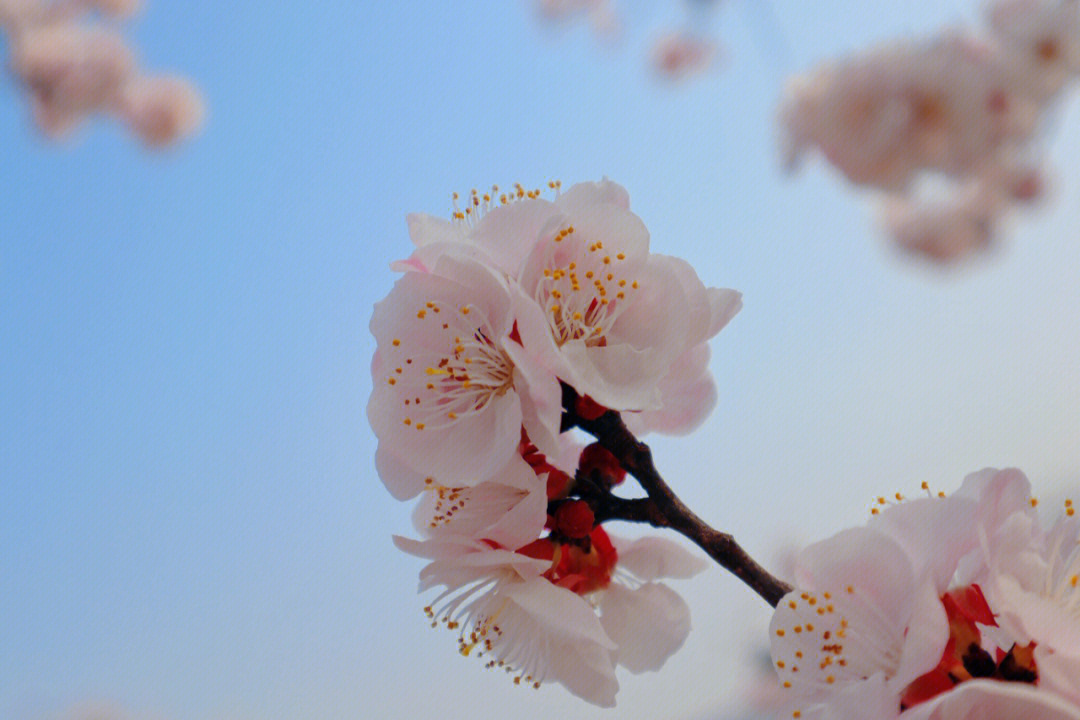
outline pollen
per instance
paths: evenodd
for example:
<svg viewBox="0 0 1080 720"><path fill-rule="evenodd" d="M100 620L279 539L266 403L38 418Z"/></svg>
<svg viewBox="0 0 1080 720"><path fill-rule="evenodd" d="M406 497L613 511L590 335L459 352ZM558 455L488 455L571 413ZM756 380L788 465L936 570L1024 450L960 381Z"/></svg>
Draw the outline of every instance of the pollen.
<svg viewBox="0 0 1080 720"><path fill-rule="evenodd" d="M426 315L426 311L422 309L417 312L417 318L420 319L424 319Z"/></svg>

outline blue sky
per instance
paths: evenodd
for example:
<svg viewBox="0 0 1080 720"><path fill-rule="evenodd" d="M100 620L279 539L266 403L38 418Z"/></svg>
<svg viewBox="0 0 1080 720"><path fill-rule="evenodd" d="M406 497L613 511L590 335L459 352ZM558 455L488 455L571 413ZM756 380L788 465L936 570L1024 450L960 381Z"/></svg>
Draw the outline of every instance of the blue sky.
<svg viewBox="0 0 1080 720"><path fill-rule="evenodd" d="M415 590L419 562L394 550L389 535L409 532L409 510L385 493L373 470L374 439L365 420L372 341L366 327L372 306L393 284L387 264L409 253L406 212L449 213L451 193L485 185L612 178L625 186L651 233L653 250L687 257L708 284L743 290L745 309L712 344L721 402L694 436L653 442L659 465L690 506L766 560L788 538L812 540L862 520L876 493L956 486L966 473L988 465L1018 465L1049 495L1080 483L1080 316L1075 283L1080 274L1080 183L1073 169L1080 150L1076 99L1063 107L1050 145L1057 172L1052 203L1017 218L1001 251L947 273L898 256L874 228L872 204L817 161L792 178L779 170L772 116L786 75L875 41L976 17L974 2L910 3L771 0L771 16L733 0L711 21L727 57L720 70L673 89L654 80L645 67L648 38L681 7L627 1L627 35L615 46L595 41L584 26L560 30L540 25L527 2L401 3L181 3L153 0L130 30L148 67L181 69L203 87L209 110L202 136L173 152L149 157L113 126L95 123L66 147L42 143L27 122L27 108L9 82L0 93L0 674L0 718L39 720L84 697L105 697L155 718L229 720L311 717L489 717L513 707L519 717L696 717L720 707L747 664L744 649L767 620L764 606L718 570L679 585L692 609L696 631L661 674L623 677L617 713L594 711L555 686L525 692L456 653L452 636L427 628Z"/></svg>

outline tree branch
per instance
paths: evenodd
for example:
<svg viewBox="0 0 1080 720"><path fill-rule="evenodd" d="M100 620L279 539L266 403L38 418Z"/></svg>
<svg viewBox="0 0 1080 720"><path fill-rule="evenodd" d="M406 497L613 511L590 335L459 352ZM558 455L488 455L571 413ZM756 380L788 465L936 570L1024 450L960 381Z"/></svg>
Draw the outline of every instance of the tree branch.
<svg viewBox="0 0 1080 720"><path fill-rule="evenodd" d="M574 409L574 403L569 401L563 425L567 427L577 426L595 437L603 447L613 454L625 470L636 478L647 494L647 498L631 500L620 498L592 485L580 488L582 497L590 502L598 521L619 520L647 523L655 527L672 529L690 539L719 564L740 579L774 608L792 587L772 575L755 561L734 539L732 535L715 530L696 515L677 497L655 468L649 447L636 439L626 427L618 413L608 410L594 419L583 418Z"/></svg>

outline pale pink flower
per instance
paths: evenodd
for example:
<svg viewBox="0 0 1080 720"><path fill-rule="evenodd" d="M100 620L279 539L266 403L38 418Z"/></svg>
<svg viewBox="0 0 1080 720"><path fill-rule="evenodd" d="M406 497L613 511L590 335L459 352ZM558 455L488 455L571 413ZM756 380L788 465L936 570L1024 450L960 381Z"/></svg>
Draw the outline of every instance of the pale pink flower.
<svg viewBox="0 0 1080 720"><path fill-rule="evenodd" d="M1007 517L994 532L983 531L981 563L972 572L982 583L1004 634L1019 646L1032 646L1040 687L1050 689L1080 704L1080 520L1071 501L1067 501L1064 513L1048 531L1043 529L1032 502L1017 502L1016 496L1030 495L1030 487L1021 473L1011 487L997 488L989 485L982 493L992 499L1007 492L1015 498L997 511Z"/></svg>
<svg viewBox="0 0 1080 720"><path fill-rule="evenodd" d="M647 410L661 407L659 384L676 360L723 324L713 320L738 304L736 291L707 289L687 263L671 257L649 253L649 233L638 217L629 211L625 190L611 182L576 185L553 203L560 213L549 219L541 236L525 259L518 280L528 299L543 311L543 327L518 321L522 339L531 338L537 348L549 344L541 360L561 379L602 405L617 410Z"/></svg>
<svg viewBox="0 0 1080 720"><path fill-rule="evenodd" d="M531 435L556 437L561 410L559 384L535 364L519 342L511 337L515 327L510 288L500 276L474 261L443 254L431 273L410 272L399 279L386 299L377 304L370 325L378 346L372 363L373 391L368 406L368 418L380 442L377 457L381 479L398 499L413 497L429 483L452 487L470 486L494 478L515 458L524 422Z"/></svg>
<svg viewBox="0 0 1080 720"><path fill-rule="evenodd" d="M123 85L117 104L117 112L147 145L158 147L168 145L183 137L190 135L200 126L205 111L200 94L188 80L174 76L134 77Z"/></svg>
<svg viewBox="0 0 1080 720"><path fill-rule="evenodd" d="M1050 545L1031 544L1040 537L1027 480L1018 470L986 470L970 475L955 495L904 502L877 512L867 528L850 529L805 550L796 562L796 590L781 601L770 626L774 661L784 686L794 691L792 703L803 718L844 718L856 716L868 719L982 717L975 710L1000 702L1002 709L1047 708L1073 718L1080 709L1075 694L1080 671L1073 653L1080 649L1080 623L1071 593L1080 569L1076 530L1070 515L1050 533Z"/></svg>
<svg viewBox="0 0 1080 720"><path fill-rule="evenodd" d="M947 616L930 577L917 575L905 551L886 536L869 528L854 528L806 548L796 560L796 589L781 600L769 625L773 660L784 687L792 689L804 717L840 717L839 710L845 707L863 707L866 720L895 717L899 712L901 694L914 680L933 668L941 657L949 637Z"/></svg>
<svg viewBox="0 0 1080 720"><path fill-rule="evenodd" d="M36 116L43 129L50 135L63 134L89 113L103 110L113 102L122 85L133 74L134 57L120 36L114 31L71 24L36 26L18 36L12 51L12 64L15 71L33 94Z"/></svg>
<svg viewBox="0 0 1080 720"><path fill-rule="evenodd" d="M597 34L612 34L619 30L620 22L614 6L614 0L537 0L536 5L539 12L544 18L550 21L566 21L578 15L586 15Z"/></svg>
<svg viewBox="0 0 1080 720"><path fill-rule="evenodd" d="M942 694L903 713L903 720L1080 720L1080 707L1054 696L1022 683L1009 683L990 680L973 680L961 684L951 691Z"/></svg>
<svg viewBox="0 0 1080 720"><path fill-rule="evenodd" d="M623 413L623 418L628 428L638 436L653 432L671 435L685 435L697 428L704 421L715 405L717 397L715 381L709 368L710 351L707 341L716 335L742 307L741 293L708 287L709 313L710 319L707 325L699 326L703 329L701 341L694 344L692 340L689 349L673 362L667 373L658 383L660 408L653 410ZM696 275L691 278L692 269L683 264L682 271L691 284L696 279Z"/></svg>
<svg viewBox="0 0 1080 720"><path fill-rule="evenodd" d="M910 200L903 196L892 196L886 200L883 210L883 223L897 245L905 250L941 262L952 262L990 248L994 240L996 223L1002 210L994 195L977 186L963 189L955 196L940 200Z"/></svg>
<svg viewBox="0 0 1080 720"><path fill-rule="evenodd" d="M163 146L191 134L198 127L203 114L202 101L197 91L188 81L175 77L142 77L136 71L134 54L113 25L103 20L127 17L136 11L140 3L136 0L0 0L0 30L6 30L10 37L12 71L29 91L37 124L45 134L55 137L65 135L92 115L120 115L148 146Z"/></svg>
<svg viewBox="0 0 1080 720"><path fill-rule="evenodd" d="M674 81L680 81L705 71L712 63L716 54L716 42L685 32L668 32L657 38L653 44L651 54L651 63L655 71L663 78Z"/></svg>
<svg viewBox="0 0 1080 720"><path fill-rule="evenodd" d="M708 398L687 410L677 408L688 383L701 387L709 383L695 365L701 365L702 350L695 348L715 335L741 306L740 294L732 290L705 287L692 267L680 259L649 253L649 233L640 219L629 210L629 198L623 187L606 180L596 183L579 183L549 202L519 186L511 194L473 192L451 222L425 215L409 215L410 236L417 248L411 257L392 266L404 272L427 272L444 254L453 253L499 269L509 282L520 339L540 366L603 406L618 410L660 410L663 406L661 383L679 361L696 370L696 378L672 378L666 387L672 419L657 418L657 429L668 423L676 428L693 426L710 407Z"/></svg>
<svg viewBox="0 0 1080 720"><path fill-rule="evenodd" d="M448 487L432 484L425 486L425 491L413 514L414 524L424 537L462 536L491 542L503 548L517 549L539 538L543 531L547 515L548 498L545 484L520 457L515 457L495 479L470 487Z"/></svg>
<svg viewBox="0 0 1080 720"><path fill-rule="evenodd" d="M1080 3L1075 0L997 0L988 6L989 31L947 31L926 40L896 42L851 58L831 62L791 81L780 111L786 161L793 168L808 151L817 150L851 182L889 192L884 218L891 236L903 248L936 262L950 262L993 245L999 220L1012 206L1036 199L1043 191L1042 173L1037 169L1040 133L1049 102L1080 72ZM945 177L953 183L954 189L929 201L920 198L914 187L928 175Z"/></svg>
<svg viewBox="0 0 1080 720"><path fill-rule="evenodd" d="M696 575L708 566L706 562L688 552L678 544L662 538L649 536L632 541L611 537L619 555L611 583L592 595L600 612L601 624L617 646L614 656L618 664L635 673L659 670L669 657L682 646L691 629L689 608L681 597L667 586L656 581L663 578L685 579Z"/></svg>
<svg viewBox="0 0 1080 720"><path fill-rule="evenodd" d="M989 24L1008 57L1008 67L1017 91L1032 95L1038 101L1045 101L1057 93L1066 82L1080 73L1080 4L1075 0L997 0L988 7Z"/></svg>
<svg viewBox="0 0 1080 720"><path fill-rule="evenodd" d="M1009 88L1000 56L993 48L966 34L947 34L929 41L896 43L845 61L834 62L791 82L781 112L789 164L793 164L807 149L815 147L853 182L888 189L903 189L921 168L960 176L981 166L1003 145L1029 139L1035 128L1038 106Z"/></svg>
<svg viewBox="0 0 1080 720"><path fill-rule="evenodd" d="M561 683L572 693L600 706L613 706L618 684L614 676L612 654L615 646L602 627L590 605L579 596L540 577L551 563L469 538L448 535L421 542L395 536L395 544L403 551L432 560L421 572L420 591L441 585L446 589L425 610L435 626L440 622L452 630L459 630L459 652L487 659L487 668L501 668L515 674L515 682L537 685L549 680Z"/></svg>

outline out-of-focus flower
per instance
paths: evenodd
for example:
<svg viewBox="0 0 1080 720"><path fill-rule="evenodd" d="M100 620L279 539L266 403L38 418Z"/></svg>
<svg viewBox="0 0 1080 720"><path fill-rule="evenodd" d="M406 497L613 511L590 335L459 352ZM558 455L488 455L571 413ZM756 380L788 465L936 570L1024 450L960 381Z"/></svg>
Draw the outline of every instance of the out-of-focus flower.
<svg viewBox="0 0 1080 720"><path fill-rule="evenodd" d="M1036 198L1043 187L1037 170L1038 136L1045 112L1069 80L1080 74L1080 4L1073 0L1001 0L988 6L989 28L986 32L952 31L927 40L898 42L848 59L832 62L791 81L780 111L788 164L793 167L808 150L816 149L851 181L886 193L885 225L898 245L936 261L952 261L993 245L1000 218L1011 208ZM925 176L937 176L951 186L929 203L918 198L915 188Z"/></svg>
<svg viewBox="0 0 1080 720"><path fill-rule="evenodd" d="M183 78L172 76L146 77L133 78L123 86L117 108L118 113L148 146L164 146L189 135L201 125L204 114L204 107L199 93L189 81Z"/></svg>
<svg viewBox="0 0 1080 720"><path fill-rule="evenodd" d="M1007 58L1007 67L1014 85L1041 101L1050 100L1070 78L1080 73L1080 4L1075 0L998 0L989 6L988 21Z"/></svg>
<svg viewBox="0 0 1080 720"><path fill-rule="evenodd" d="M683 80L704 71L710 67L716 54L716 45L714 41L686 32L668 32L657 38L652 45L651 62L654 69L662 78L675 81Z"/></svg>
<svg viewBox="0 0 1080 720"><path fill-rule="evenodd" d="M583 15L587 17L595 32L600 35L608 35L617 33L620 27L620 21L619 16L615 9L613 0L536 0L536 7L541 16L549 21L567 21L579 15Z"/></svg>
<svg viewBox="0 0 1080 720"><path fill-rule="evenodd" d="M1080 646L1080 626L1073 595L1080 564L1071 509L1042 544L1028 482L1018 470L986 470L969 476L954 496L910 501L878 511L867 527L848 530L804 550L796 562L796 589L779 603L770 627L773 661L784 686L792 691L795 718L970 718L979 708L1002 707L993 717L1019 717L1026 707L1031 717L1080 717L1074 689L1079 676L1074 654ZM1002 568L1021 569L1028 591L1015 592L1020 584ZM1040 556L1038 548L1055 548Z"/></svg>
<svg viewBox="0 0 1080 720"><path fill-rule="evenodd" d="M203 112L202 100L192 84L183 78L142 76L136 66L134 54L113 25L95 20L94 15L106 18L121 18L133 14L140 4L134 0L0 0L0 30L6 30L10 37L12 70L30 94L35 119L42 132L53 137L66 135L90 116L99 114L120 116L148 146L159 147L172 143L193 133L201 123Z"/></svg>

